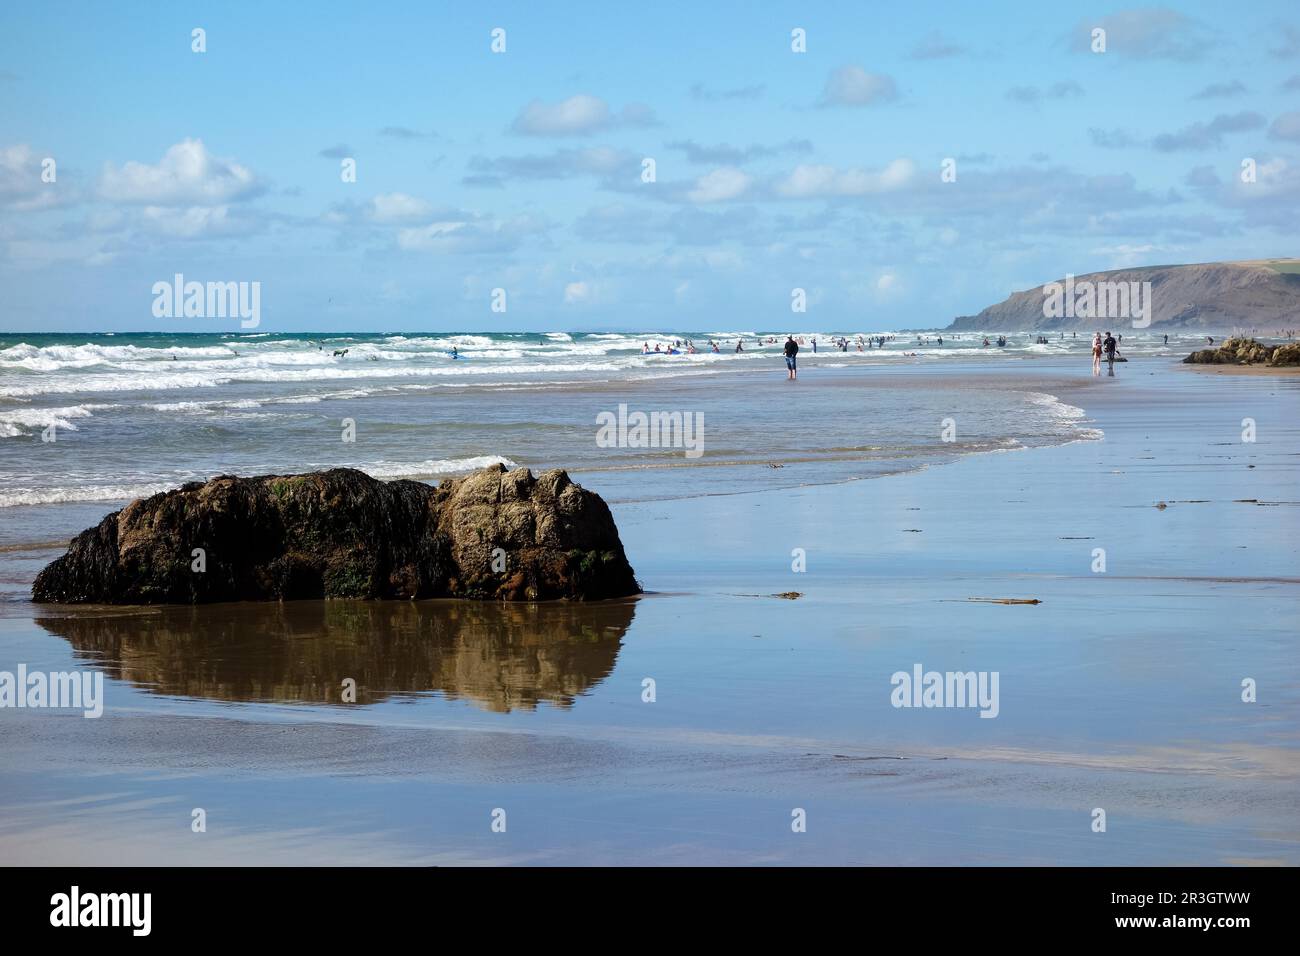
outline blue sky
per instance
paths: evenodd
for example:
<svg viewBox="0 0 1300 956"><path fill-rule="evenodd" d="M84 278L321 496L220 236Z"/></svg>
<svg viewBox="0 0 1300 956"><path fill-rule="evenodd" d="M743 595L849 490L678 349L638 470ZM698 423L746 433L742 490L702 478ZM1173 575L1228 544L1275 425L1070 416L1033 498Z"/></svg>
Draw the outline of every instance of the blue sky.
<svg viewBox="0 0 1300 956"><path fill-rule="evenodd" d="M1295 255L1300 206L1300 9L1282 1L1144 6L1027 3L409 4L124 3L6 4L0 15L0 330L234 331L235 319L154 319L152 285L182 272L188 280L261 282L262 330L521 330L778 328L790 323L791 289L807 290L806 328L841 329L937 326L1058 275L1134 265ZM506 289L507 313L490 310L494 288ZM1093 28L1106 29L1105 53L1090 50ZM191 51L193 28L205 29L207 52ZM505 29L505 53L491 52L492 29ZM793 29L806 31L806 53L791 51ZM1256 181L1241 183L1241 162L1255 160ZM56 181L42 182L43 159L55 159ZM655 182L642 182L643 159L655 160ZM346 158L356 161L356 182L340 178ZM940 176L947 158L956 160L955 182Z"/></svg>

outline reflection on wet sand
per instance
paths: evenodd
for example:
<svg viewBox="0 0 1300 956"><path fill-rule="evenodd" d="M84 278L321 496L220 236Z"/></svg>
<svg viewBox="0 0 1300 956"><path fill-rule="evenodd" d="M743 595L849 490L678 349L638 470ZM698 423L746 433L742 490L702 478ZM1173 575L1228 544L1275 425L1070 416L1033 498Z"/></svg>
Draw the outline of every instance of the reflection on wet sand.
<svg viewBox="0 0 1300 956"><path fill-rule="evenodd" d="M517 604L441 601L391 603L333 601L88 611L39 617L38 624L71 644L76 654L118 678L159 694L237 701L340 703L344 678L356 680L356 703L374 703L396 695L434 692L497 712L535 708L540 700L562 707L610 674L634 614L635 602Z"/></svg>

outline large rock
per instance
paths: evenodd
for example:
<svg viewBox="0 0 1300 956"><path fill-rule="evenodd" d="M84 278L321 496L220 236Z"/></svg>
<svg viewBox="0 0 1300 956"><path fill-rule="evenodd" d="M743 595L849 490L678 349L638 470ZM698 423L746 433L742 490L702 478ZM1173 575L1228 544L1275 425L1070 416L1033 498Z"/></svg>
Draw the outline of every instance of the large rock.
<svg viewBox="0 0 1300 956"><path fill-rule="evenodd" d="M1224 342L1217 348L1200 350L1192 353L1183 360L1184 364L1212 364L1265 365L1273 367L1287 367L1300 365L1300 342L1277 345L1262 344L1251 338L1235 337Z"/></svg>
<svg viewBox="0 0 1300 956"><path fill-rule="evenodd" d="M535 478L526 468L507 471L500 464L434 487L414 481L383 482L348 468L292 476L220 477L135 501L73 539L67 553L43 569L31 589L36 602L142 604L321 598L411 598L460 597L509 600L602 599L640 592L608 508L599 496L572 483L563 471L548 471Z"/></svg>

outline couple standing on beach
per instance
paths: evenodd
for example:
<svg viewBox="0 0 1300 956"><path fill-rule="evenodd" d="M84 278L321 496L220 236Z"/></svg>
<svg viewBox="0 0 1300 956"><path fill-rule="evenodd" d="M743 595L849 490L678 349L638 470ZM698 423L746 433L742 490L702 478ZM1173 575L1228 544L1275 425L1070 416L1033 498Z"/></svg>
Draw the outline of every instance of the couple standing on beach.
<svg viewBox="0 0 1300 956"><path fill-rule="evenodd" d="M1095 332L1092 346L1093 370L1093 375L1100 375L1101 359L1104 350L1111 369L1111 373L1113 376L1113 365L1116 357L1117 341L1108 330L1103 341L1100 332Z"/></svg>

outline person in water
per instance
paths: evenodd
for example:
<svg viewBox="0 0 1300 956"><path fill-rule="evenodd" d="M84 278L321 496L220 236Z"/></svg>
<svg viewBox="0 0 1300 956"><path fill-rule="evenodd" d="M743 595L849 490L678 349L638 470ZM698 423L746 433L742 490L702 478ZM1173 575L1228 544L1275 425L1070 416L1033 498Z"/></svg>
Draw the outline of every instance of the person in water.
<svg viewBox="0 0 1300 956"><path fill-rule="evenodd" d="M459 359L458 350L454 345L450 356L454 359Z"/></svg>
<svg viewBox="0 0 1300 956"><path fill-rule="evenodd" d="M799 346L794 340L792 336L788 336L783 350L788 372L788 380L795 380L797 377L797 364L796 357L799 350Z"/></svg>
<svg viewBox="0 0 1300 956"><path fill-rule="evenodd" d="M1094 337L1092 345L1092 368L1094 376L1100 375L1100 369L1102 349L1102 344L1101 337L1099 332L1094 332Z"/></svg>
<svg viewBox="0 0 1300 956"><path fill-rule="evenodd" d="M734 352L738 353L743 352L743 345L742 341L738 339Z"/></svg>

